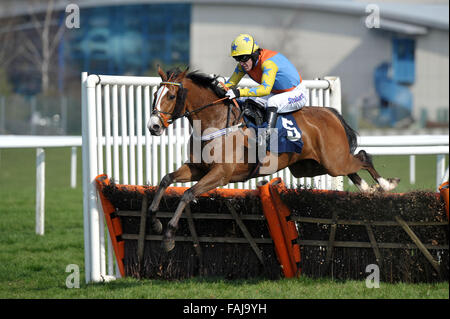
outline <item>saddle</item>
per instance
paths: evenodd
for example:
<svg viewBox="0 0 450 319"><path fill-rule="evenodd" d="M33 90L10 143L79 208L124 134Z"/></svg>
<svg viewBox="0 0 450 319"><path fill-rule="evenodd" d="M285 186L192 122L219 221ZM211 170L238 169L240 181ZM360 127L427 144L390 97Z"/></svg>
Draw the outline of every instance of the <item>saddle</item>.
<svg viewBox="0 0 450 319"><path fill-rule="evenodd" d="M243 104L242 106L243 112L247 119L257 126L258 127L260 126L267 121L266 111L265 110L263 106L256 102L251 99L246 99Z"/></svg>

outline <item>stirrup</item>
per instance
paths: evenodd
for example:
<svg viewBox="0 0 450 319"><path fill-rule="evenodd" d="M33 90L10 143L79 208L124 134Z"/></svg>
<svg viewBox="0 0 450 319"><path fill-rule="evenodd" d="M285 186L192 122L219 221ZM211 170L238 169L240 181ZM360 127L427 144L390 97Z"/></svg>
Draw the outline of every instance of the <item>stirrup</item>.
<svg viewBox="0 0 450 319"><path fill-rule="evenodd" d="M268 118L267 123L268 121L267 129L265 133L266 145L266 149L270 149L270 144L271 130L275 128L276 126L278 115L277 110L279 110L275 107L268 107L267 110L267 116Z"/></svg>

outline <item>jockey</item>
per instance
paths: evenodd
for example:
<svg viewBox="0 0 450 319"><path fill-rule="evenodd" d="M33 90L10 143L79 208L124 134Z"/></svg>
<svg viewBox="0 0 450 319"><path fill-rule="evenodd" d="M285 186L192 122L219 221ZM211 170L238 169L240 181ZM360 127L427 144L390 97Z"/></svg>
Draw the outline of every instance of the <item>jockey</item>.
<svg viewBox="0 0 450 319"><path fill-rule="evenodd" d="M238 63L232 75L225 84L229 89L226 94L230 99L243 97L252 99L266 108L267 114L268 128L266 138L269 142L270 129L275 128L277 120L278 113L286 113L295 111L300 109L308 103L308 95L299 73L294 66L285 56L280 53L266 49L260 48L252 36L248 34L241 34L234 39L231 45L231 55ZM254 88L243 88L239 89L235 87L246 73L260 85Z"/></svg>

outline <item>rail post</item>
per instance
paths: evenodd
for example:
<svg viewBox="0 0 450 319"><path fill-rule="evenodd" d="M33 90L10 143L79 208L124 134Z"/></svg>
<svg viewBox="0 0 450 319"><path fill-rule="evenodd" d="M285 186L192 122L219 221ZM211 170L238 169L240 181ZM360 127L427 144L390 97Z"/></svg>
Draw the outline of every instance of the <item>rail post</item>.
<svg viewBox="0 0 450 319"><path fill-rule="evenodd" d="M45 215L45 152L43 148L37 148L36 151L36 234L40 235L44 235Z"/></svg>
<svg viewBox="0 0 450 319"><path fill-rule="evenodd" d="M73 146L71 148L71 180L70 184L72 189L76 188L77 178L77 147Z"/></svg>
<svg viewBox="0 0 450 319"><path fill-rule="evenodd" d="M439 187L443 178L443 177L446 173L445 160L445 155L443 154L439 154L437 155L436 170L436 190L439 191Z"/></svg>

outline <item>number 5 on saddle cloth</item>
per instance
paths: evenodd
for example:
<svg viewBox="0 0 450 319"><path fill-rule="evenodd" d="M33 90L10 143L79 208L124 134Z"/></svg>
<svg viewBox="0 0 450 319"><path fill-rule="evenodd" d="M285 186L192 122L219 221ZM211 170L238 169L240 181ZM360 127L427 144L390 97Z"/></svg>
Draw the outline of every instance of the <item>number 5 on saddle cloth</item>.
<svg viewBox="0 0 450 319"><path fill-rule="evenodd" d="M301 153L303 146L302 133L291 113L278 114L275 134L271 134L271 140L270 145L276 147L271 147L271 151L277 153L288 153L290 152ZM257 132L261 134L267 127L267 119L266 112L263 106L251 99L247 99L242 103L242 107L244 115L244 119L248 128L253 128Z"/></svg>

